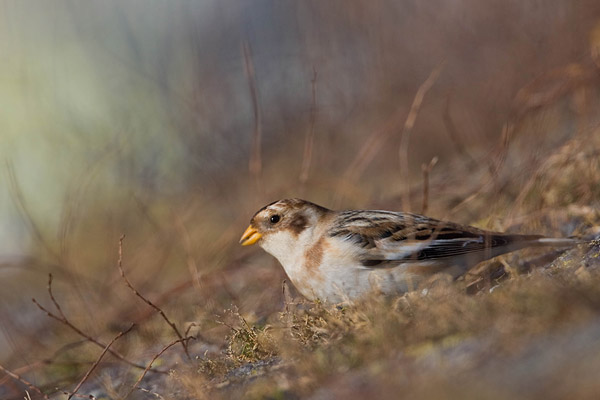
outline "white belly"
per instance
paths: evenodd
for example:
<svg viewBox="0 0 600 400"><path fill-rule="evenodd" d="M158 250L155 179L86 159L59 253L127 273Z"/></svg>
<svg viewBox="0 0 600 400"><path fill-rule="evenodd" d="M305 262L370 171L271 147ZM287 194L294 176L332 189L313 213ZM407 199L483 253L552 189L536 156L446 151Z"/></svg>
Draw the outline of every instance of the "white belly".
<svg viewBox="0 0 600 400"><path fill-rule="evenodd" d="M319 299L331 303L338 303L356 299L373 292L387 294L398 294L413 290L417 287L419 277L409 274L403 266L397 266L393 268L369 268L357 264L356 258L353 253L356 249L349 243L347 247L331 246L327 248L319 265L303 265L298 261L306 259L300 256L294 258L284 257L282 264L289 278L302 295L311 300Z"/></svg>

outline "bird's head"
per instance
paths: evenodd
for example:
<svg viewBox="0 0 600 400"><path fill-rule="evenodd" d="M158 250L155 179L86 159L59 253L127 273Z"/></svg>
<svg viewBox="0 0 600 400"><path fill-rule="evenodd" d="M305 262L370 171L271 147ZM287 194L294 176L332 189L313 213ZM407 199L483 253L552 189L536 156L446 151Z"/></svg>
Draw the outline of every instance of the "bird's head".
<svg viewBox="0 0 600 400"><path fill-rule="evenodd" d="M318 221L331 211L308 201L297 199L284 199L272 203L260 209L252 218L249 226L241 237L240 242L244 247L257 243L267 251L278 258L288 253L297 245L301 235L307 231L314 229Z"/></svg>

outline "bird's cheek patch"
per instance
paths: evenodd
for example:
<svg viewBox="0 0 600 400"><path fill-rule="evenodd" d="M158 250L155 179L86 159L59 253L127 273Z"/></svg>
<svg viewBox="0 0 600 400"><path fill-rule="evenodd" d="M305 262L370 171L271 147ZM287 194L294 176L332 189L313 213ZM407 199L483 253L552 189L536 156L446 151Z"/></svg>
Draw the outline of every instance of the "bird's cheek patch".
<svg viewBox="0 0 600 400"><path fill-rule="evenodd" d="M296 215L291 221L289 225L289 227L291 230L295 235L299 235L307 226L307 219L302 215Z"/></svg>

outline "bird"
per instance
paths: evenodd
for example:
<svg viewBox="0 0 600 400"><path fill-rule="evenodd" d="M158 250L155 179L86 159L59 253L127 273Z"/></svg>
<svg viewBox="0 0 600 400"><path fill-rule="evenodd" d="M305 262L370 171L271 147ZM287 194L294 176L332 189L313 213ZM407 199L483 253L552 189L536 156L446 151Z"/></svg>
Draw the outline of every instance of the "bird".
<svg viewBox="0 0 600 400"><path fill-rule="evenodd" d="M292 198L275 201L259 209L250 220L250 224L239 241L244 246L257 244L279 261L293 285L308 300L337 304L355 300L374 292L386 295L400 295L417 289L420 283L434 275L442 273L456 279L478 263L496 256L528 247L546 246L565 247L576 245L578 241L572 238L551 238L540 235L518 234L489 231L470 226L444 221L413 213L381 210L349 210L335 211L302 199Z"/></svg>

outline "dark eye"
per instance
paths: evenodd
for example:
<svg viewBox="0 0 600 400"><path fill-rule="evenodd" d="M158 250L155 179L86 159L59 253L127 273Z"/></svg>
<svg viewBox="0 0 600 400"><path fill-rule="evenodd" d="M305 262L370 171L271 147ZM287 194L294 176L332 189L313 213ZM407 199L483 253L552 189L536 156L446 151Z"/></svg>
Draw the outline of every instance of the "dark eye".
<svg viewBox="0 0 600 400"><path fill-rule="evenodd" d="M280 221L280 216L276 214L270 217L270 221L273 225L274 224Z"/></svg>

